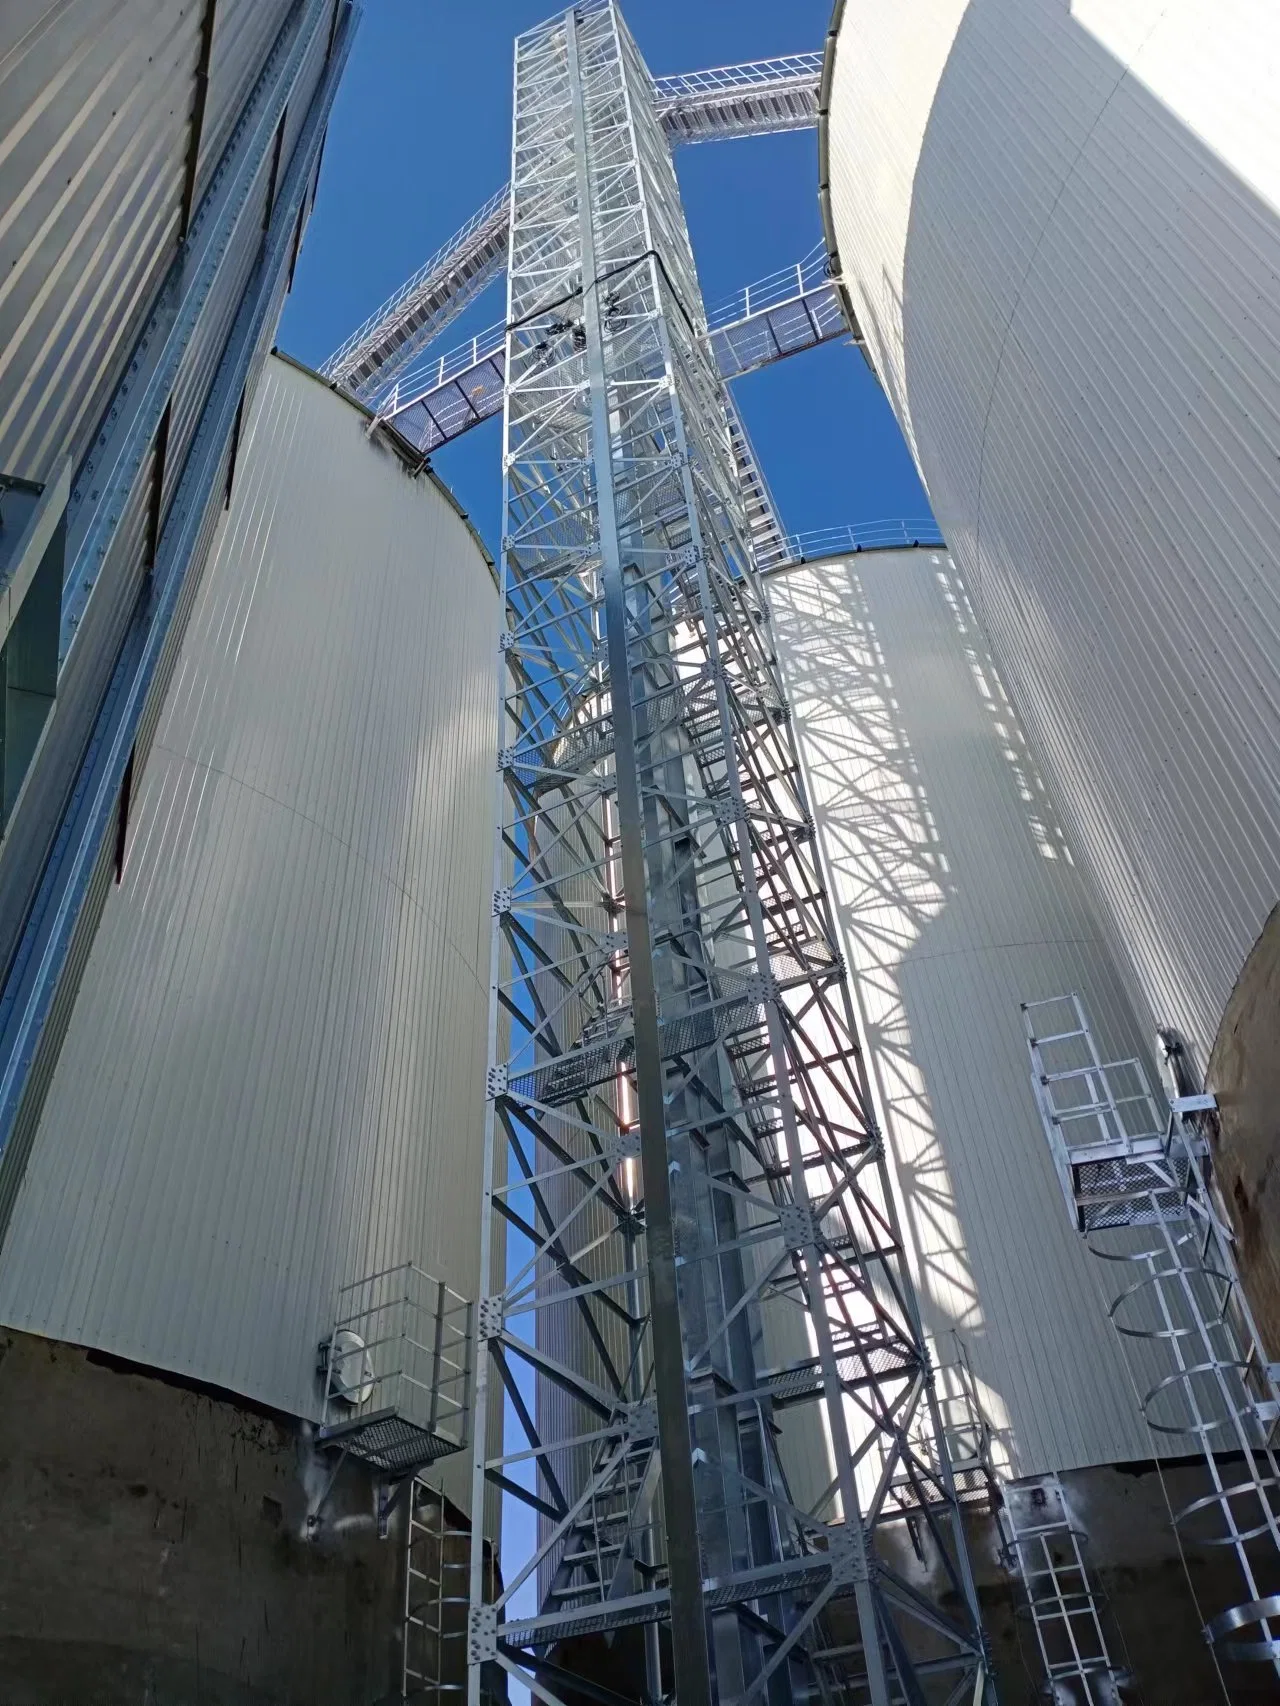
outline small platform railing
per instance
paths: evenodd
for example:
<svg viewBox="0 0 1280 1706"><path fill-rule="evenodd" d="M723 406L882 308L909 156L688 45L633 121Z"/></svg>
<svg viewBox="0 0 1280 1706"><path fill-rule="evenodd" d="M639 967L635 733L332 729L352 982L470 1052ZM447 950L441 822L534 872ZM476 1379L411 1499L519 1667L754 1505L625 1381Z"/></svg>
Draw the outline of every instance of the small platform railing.
<svg viewBox="0 0 1280 1706"><path fill-rule="evenodd" d="M318 1369L324 1392L323 1420L317 1436L391 1475L402 1476L466 1446L468 1432L473 1308L468 1300L410 1263L354 1281L340 1290L333 1329L320 1346Z"/></svg>

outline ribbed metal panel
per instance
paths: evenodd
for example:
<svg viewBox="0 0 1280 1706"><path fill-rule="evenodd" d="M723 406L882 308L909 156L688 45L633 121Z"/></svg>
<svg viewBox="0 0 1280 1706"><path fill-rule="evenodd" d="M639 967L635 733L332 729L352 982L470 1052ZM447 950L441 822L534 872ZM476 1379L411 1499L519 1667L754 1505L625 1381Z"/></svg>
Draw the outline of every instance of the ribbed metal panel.
<svg viewBox="0 0 1280 1706"><path fill-rule="evenodd" d="M0 941L7 956L21 929L52 837L75 781L85 747L145 575L148 520L154 469L154 452L144 458L99 577L98 595L87 607L80 645L74 648L60 677L58 697L0 848Z"/></svg>
<svg viewBox="0 0 1280 1706"><path fill-rule="evenodd" d="M239 397L253 396L287 287L287 263L298 204L313 170L337 70L333 71L324 108L312 115L305 135L306 159L284 179L285 212L265 242L266 275L248 294L200 422L194 466L185 470L173 517L161 533L153 576L142 585L60 838L63 844L29 920L4 1004L15 1022L6 1043L30 1068L20 1074L0 1171L0 1240L6 1232L104 898L101 872L111 867L131 772L141 772L215 529L222 516ZM57 813L61 795L51 801L41 778L27 780L32 800ZM134 481L134 496L154 491L155 452ZM61 895L72 898L81 895L71 911L71 934L66 937ZM21 891L11 882L3 890L10 908L21 904ZM142 689L135 722L128 702L135 687ZM109 667L115 654L99 646L94 656ZM336 68L344 64L349 38L343 37ZM82 641L96 619L91 602ZM149 665L151 629L160 639ZM92 848L92 870L80 863L87 848Z"/></svg>
<svg viewBox="0 0 1280 1706"><path fill-rule="evenodd" d="M187 351L173 388L161 515L166 514L211 384L247 282L262 247L266 199L271 177L271 156L262 163L237 224L197 330Z"/></svg>
<svg viewBox="0 0 1280 1706"><path fill-rule="evenodd" d="M27 5L0 20L0 101L15 118L0 145L0 468L42 474L67 449L76 457L93 431L173 255L189 137L189 109L199 37L198 8L169 1L109 6L79 0L68 6ZM22 800L0 847L0 959L7 961L78 765L146 568L154 463L148 455L138 472L60 680L58 696ZM246 220L253 228L235 280L219 279L185 366L167 467L170 492L202 407L261 223L261 205ZM87 479L74 495L67 547L73 557L93 512L94 484Z"/></svg>
<svg viewBox="0 0 1280 1706"><path fill-rule="evenodd" d="M961 1334L1013 1474L1148 1457L1152 1449L1134 1388L1154 1383L1131 1367L1106 1313L1114 1270L1090 1254L1070 1223L1033 1097L1019 1002L1076 989L1085 999L1104 1047L1128 1054L1144 1044L1097 920L1088 883L1075 865L956 572L944 553L906 550L807 565L770 579L773 624L851 966L925 1322L943 1362L954 1360L951 1329Z"/></svg>
<svg viewBox="0 0 1280 1706"><path fill-rule="evenodd" d="M316 31L298 75L286 114L280 158L282 170L291 157L313 95L323 73L331 38L331 27L322 27Z"/></svg>
<svg viewBox="0 0 1280 1706"><path fill-rule="evenodd" d="M936 509L1081 850L1096 874L1112 929L1152 1015L1182 1029L1203 1063L1233 982L1280 889L1280 575L1276 567L1280 520L1280 158L1275 143L1280 14L1265 1L933 0L895 8L848 0L835 57L829 143L833 221L845 273L889 396L914 446Z"/></svg>
<svg viewBox="0 0 1280 1706"><path fill-rule="evenodd" d="M142 303L147 324L116 327L116 344L100 351L100 382L86 418L94 433L91 451L79 464L68 516L68 563L73 565L102 509L112 518L122 510L104 539L105 553L87 582L74 570L71 608L64 603L64 660L55 704L28 775L24 795L0 845L0 962L20 976L12 957L25 929L27 949L41 924L27 922L88 741L137 603L153 548L155 448L164 434L151 437L151 451L141 452L161 417L156 411L137 434L140 461L124 458L132 476L127 494L109 492L112 462L172 319L176 286L168 258L163 258L152 285L165 278L166 293ZM169 443L166 488L170 495L208 397L245 282L259 249L270 148L257 173L259 200L240 210L239 230L213 282L180 369ZM62 133L39 128L86 57L73 51L74 22L97 14L84 3L41 10L15 22L0 72L22 83L32 115L19 128L41 138L37 177L43 182L66 150ZM68 253L47 286L73 324L82 307L74 276L77 266L92 271L101 257L95 250ZM25 372L19 362L40 360L40 351L23 347L0 373L0 408L45 383L39 371ZM114 132L114 111L104 98L75 116L93 160L101 157ZM153 33L164 18L189 15L191 7L170 2L163 8L134 5L115 9L136 34L144 14ZM139 234L125 217L126 207L111 230L112 254L127 258ZM329 8L323 0L312 7L308 40L312 62L317 39L329 40ZM130 192L131 179L119 172L101 189L104 209ZM269 342L287 277L287 251L275 282ZM25 999L12 983L5 991L5 1017L11 1021ZM178 135L180 179L190 152L190 125ZM191 83L173 82L165 98L189 104ZM108 393L131 349L136 353L110 397L110 414L101 413ZM14 253L12 266L18 274L32 263L32 252ZM83 325L94 333L103 326L94 316L95 296ZM4 1164L7 1179L19 1165L16 1154ZM87 584L94 591L86 606L80 595ZM54 1025L48 1044L56 1052L58 1028ZM201 542L195 556L202 561L207 542ZM54 402L64 400L54 380ZM187 346L185 326L178 347Z"/></svg>
<svg viewBox="0 0 1280 1706"><path fill-rule="evenodd" d="M209 82L196 179L197 196L203 190L273 42L290 11L300 6L300 0L203 0L214 7L214 21L209 68Z"/></svg>
<svg viewBox="0 0 1280 1706"><path fill-rule="evenodd" d="M427 476L414 481L352 408L311 377L273 359L242 446L232 507L199 593L154 743L135 795L124 884L110 892L0 1263L0 1319L206 1380L303 1416L316 1413L315 1354L341 1283L409 1258L475 1295L488 949L496 596L485 561L467 526Z"/></svg>
<svg viewBox="0 0 1280 1706"><path fill-rule="evenodd" d="M199 8L166 0L20 0L0 12L0 352L0 469L42 481L67 449L78 456L126 356L129 330L140 321L175 248L183 189L185 150L199 42Z"/></svg>

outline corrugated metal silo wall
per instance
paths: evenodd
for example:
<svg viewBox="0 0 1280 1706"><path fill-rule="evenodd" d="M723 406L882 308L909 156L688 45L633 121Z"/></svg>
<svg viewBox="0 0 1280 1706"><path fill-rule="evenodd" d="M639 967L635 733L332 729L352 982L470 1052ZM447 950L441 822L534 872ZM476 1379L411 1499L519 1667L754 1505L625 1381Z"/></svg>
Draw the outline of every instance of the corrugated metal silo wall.
<svg viewBox="0 0 1280 1706"><path fill-rule="evenodd" d="M476 1296L487 994L497 598L489 569L470 530L429 476L413 479L390 451L366 436L363 417L315 378L273 359L246 432L233 502L205 576L135 801L123 884L109 894L0 1262L0 1320L212 1383L297 1415L316 1415L315 1347L329 1326L338 1285L409 1259ZM467 1503L467 1472L446 1473L449 1496Z"/></svg>
<svg viewBox="0 0 1280 1706"><path fill-rule="evenodd" d="M0 417L0 470L43 481L67 448L78 456L127 354L128 344L175 252L182 206L185 149L200 42L200 7L84 0L70 6L20 0L0 17L0 107L8 120L0 153L0 245L10 260L0 277L0 367L8 375Z"/></svg>
<svg viewBox="0 0 1280 1706"><path fill-rule="evenodd" d="M167 517L244 301L267 289L268 340L278 314L301 224L295 204L288 209L290 246L263 284L262 268L282 215L280 196L325 72L333 68L335 0L277 0L253 8L159 0L76 0L55 7L30 0L0 20L0 105L14 117L0 148L0 470L44 480L63 455L73 464L59 689L18 803L0 841L0 961L17 980L15 953L39 927L31 908L79 775L121 649L146 612L151 562L164 560ZM110 480L117 455L129 466L127 439L166 341L177 336L177 305L198 283L207 241L211 280L173 376L170 407L162 390L133 475L117 506ZM33 1124L28 1088L5 1157L1 1218ZM57 1020L76 981L69 960L39 1044L40 1081L59 1043ZM101 516L120 513L102 560L87 548ZM210 534L205 526L178 572L198 577ZM310 180L302 210L309 208L319 136L311 124L303 162ZM4 1008L10 1029L29 994L6 986ZM274 133L263 125L275 102L284 114ZM182 231L192 233L185 268L178 261ZM270 186L278 216L265 233ZM204 458L216 486L226 478L222 468ZM249 391L262 362L260 354L249 362ZM83 911L91 935L94 886ZM88 603L69 614L83 584Z"/></svg>
<svg viewBox="0 0 1280 1706"><path fill-rule="evenodd" d="M7 374L0 415L0 470L43 481L60 455L81 454L179 240L198 83L207 76L193 201L204 190L292 1L208 6L161 0L74 0L70 5L21 0L0 18L0 108L8 121L0 158L0 250L11 260L0 280L0 368ZM330 32L320 29L291 101L292 140L315 87ZM215 20L208 70L202 64L202 28L209 10Z"/></svg>
<svg viewBox="0 0 1280 1706"><path fill-rule="evenodd" d="M773 624L858 1003L926 1329L942 1362L954 1360L952 1330L961 1334L1006 1463L1015 1475L1146 1457L1153 1451L1137 1399L1166 1370L1128 1359L1107 1314L1115 1268L1091 1255L1070 1220L1036 1109L1019 1003L1079 991L1110 1055L1140 1051L1143 1040L1092 908L1091 889L1070 853L954 567L942 552L877 552L798 568L770 579Z"/></svg>
<svg viewBox="0 0 1280 1706"><path fill-rule="evenodd" d="M1234 980L1280 890L1280 461L1280 157L1275 146L1280 13L1264 0L924 0L898 7L848 0L835 53L828 168L840 259L883 382L916 452L936 510L1021 710L1154 1017L1183 1029L1203 1063Z"/></svg>
<svg viewBox="0 0 1280 1706"><path fill-rule="evenodd" d="M204 188L228 139L238 115L268 53L273 39L290 11L290 0L218 0L212 8L213 29L209 44L208 87L196 177L197 194ZM321 51L327 46L329 30L318 31L315 43ZM305 102L290 100L296 119L305 109Z"/></svg>

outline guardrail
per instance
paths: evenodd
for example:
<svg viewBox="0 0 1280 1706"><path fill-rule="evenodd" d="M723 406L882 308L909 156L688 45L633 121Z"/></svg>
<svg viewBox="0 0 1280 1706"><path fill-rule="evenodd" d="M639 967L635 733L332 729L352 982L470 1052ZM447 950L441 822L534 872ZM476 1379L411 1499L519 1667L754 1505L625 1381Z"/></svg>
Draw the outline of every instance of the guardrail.
<svg viewBox="0 0 1280 1706"><path fill-rule="evenodd" d="M787 554L783 562L787 565L867 550L921 547L945 547L945 541L935 519L929 517L900 519L896 518L850 524L843 527L786 535L784 540Z"/></svg>
<svg viewBox="0 0 1280 1706"><path fill-rule="evenodd" d="M794 299L816 289L830 277L829 262L823 245L819 243L798 262L768 274L737 291L732 297L722 300L708 311L708 329L713 331Z"/></svg>

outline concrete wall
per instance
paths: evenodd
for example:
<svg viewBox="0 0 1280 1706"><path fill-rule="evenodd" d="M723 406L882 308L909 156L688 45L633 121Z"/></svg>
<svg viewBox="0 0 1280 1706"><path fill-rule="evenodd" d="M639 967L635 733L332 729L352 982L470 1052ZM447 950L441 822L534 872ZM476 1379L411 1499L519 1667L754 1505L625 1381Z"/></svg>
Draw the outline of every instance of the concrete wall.
<svg viewBox="0 0 1280 1706"><path fill-rule="evenodd" d="M1151 1461L1123 1468L1100 1466L1060 1476L1066 1512L1078 1534L1113 1668L1128 1675L1119 1696L1125 1706L1205 1706L1227 1700L1234 1706L1260 1706L1275 1699L1275 1674L1268 1664L1244 1663L1225 1666L1222 1681L1201 1632L1204 1619L1240 1599L1240 1580L1233 1563L1217 1548L1190 1548L1181 1556L1169 1525L1169 1504L1178 1509L1211 1491L1204 1467L1190 1462L1167 1464L1161 1471ZM984 1625L992 1653L1001 1706L1019 1706L1044 1699L1044 1671L1031 1623L1025 1588L1004 1568L1000 1527L989 1507L976 1506L965 1515ZM927 1574L900 1534L894 1561L908 1580L920 1582ZM1063 1695L1063 1706L1076 1706L1086 1698L1077 1691ZM848 1612L841 1604L831 1618L838 1633ZM1056 1498L1046 1499L1046 1519L1057 1520ZM1097 1683L1090 1700L1108 1700Z"/></svg>
<svg viewBox="0 0 1280 1706"><path fill-rule="evenodd" d="M10 1540L0 1556L0 1702L5 1706L191 1706L360 1706L398 1696L403 1539L399 1525L386 1541L376 1537L372 1486L357 1466L343 1471L315 1540L307 1538L307 1513L327 1472L291 1420L159 1379L77 1347L0 1331L0 1524Z"/></svg>
<svg viewBox="0 0 1280 1706"><path fill-rule="evenodd" d="M1280 1358L1280 1002L1280 906L1271 915L1231 994L1209 1064L1206 1080L1219 1099L1218 1140L1214 1155L1215 1177L1235 1226L1240 1270L1263 1342L1271 1358Z"/></svg>

